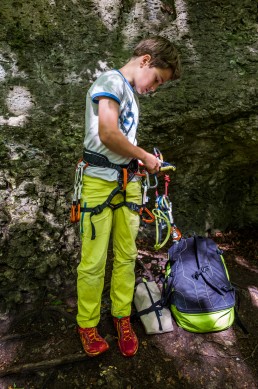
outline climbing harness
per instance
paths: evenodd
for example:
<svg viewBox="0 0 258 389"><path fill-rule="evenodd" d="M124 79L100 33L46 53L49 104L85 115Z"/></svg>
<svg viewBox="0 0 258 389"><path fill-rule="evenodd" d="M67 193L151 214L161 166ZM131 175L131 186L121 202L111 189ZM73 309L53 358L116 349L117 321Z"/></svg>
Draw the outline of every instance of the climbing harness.
<svg viewBox="0 0 258 389"><path fill-rule="evenodd" d="M113 211L123 206L127 206L131 210L140 213L141 205L131 202L126 202L126 189L127 183L131 181L135 175L139 174L138 171L138 160L132 159L129 164L123 165L114 164L104 155L84 149L83 156L83 160L79 162L76 169L74 189L73 203L71 211L71 222L78 222L80 219L80 214L86 212L90 212L90 219L92 230L92 234L91 239L94 240L96 236L94 224L92 221L92 217L99 214L107 207L111 208ZM80 203L82 184L82 179L84 171L88 166L102 167L114 169L118 171L118 186L114 189L103 203L91 208L89 207L81 207ZM113 204L112 200L118 193L122 193L124 197L124 201L118 204Z"/></svg>
<svg viewBox="0 0 258 389"><path fill-rule="evenodd" d="M172 212L172 203L169 199L168 194L168 187L170 180L169 175L165 174L164 178L165 184L165 191L163 195L158 194L158 179L157 174L149 174L142 163L133 158L128 165L120 165L112 163L107 157L101 154L84 149L83 154L83 159L79 161L76 168L73 199L70 219L72 223L80 221L80 217L81 213L89 212L92 231L91 239L94 240L96 236L94 224L92 221L92 217L101 213L105 208L109 207L114 211L122 206L126 206L131 210L139 213L143 223L149 224L155 222L156 224L156 243L154 247L157 250L164 246L171 235L174 242L179 241L182 235L174 223ZM85 169L89 166L109 168L117 170L118 174L118 186L114 189L103 203L91 208L87 207L81 207L80 203L82 186L82 180ZM126 201L126 185L132 180L134 176L138 176L142 177L142 205ZM176 171L176 167L170 163L164 162L163 157L159 149L154 148L154 154L159 160L161 164L160 172ZM156 190L155 210L151 211L146 207L149 200L147 193L152 189ZM113 204L112 200L118 193L122 193L125 200L118 204ZM162 242L162 233L165 228L167 231L165 239Z"/></svg>

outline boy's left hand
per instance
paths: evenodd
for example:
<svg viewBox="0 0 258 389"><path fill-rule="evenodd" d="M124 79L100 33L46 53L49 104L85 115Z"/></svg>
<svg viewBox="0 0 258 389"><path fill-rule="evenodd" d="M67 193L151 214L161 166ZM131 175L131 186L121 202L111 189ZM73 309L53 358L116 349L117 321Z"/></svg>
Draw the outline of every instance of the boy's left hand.
<svg viewBox="0 0 258 389"><path fill-rule="evenodd" d="M160 161L152 154L146 152L145 156L142 162L143 162L145 166L149 173L153 174L158 173L161 165Z"/></svg>

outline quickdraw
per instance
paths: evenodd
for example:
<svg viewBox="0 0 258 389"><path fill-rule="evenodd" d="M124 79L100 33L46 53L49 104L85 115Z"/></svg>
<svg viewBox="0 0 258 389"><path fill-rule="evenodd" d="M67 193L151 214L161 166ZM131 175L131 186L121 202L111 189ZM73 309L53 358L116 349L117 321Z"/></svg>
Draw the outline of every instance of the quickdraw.
<svg viewBox="0 0 258 389"><path fill-rule="evenodd" d="M154 246L155 250L158 250L164 246L171 236L173 242L177 242L181 239L182 235L180 231L177 227L174 221L172 210L172 203L168 196L168 187L170 182L170 178L168 174L165 174L164 177L165 187L164 194L160 195L156 187L156 194L155 207L152 211L155 217L156 227L156 242ZM163 156L159 150L160 149L154 148L154 155L160 160L161 164L160 172L176 171L176 167L169 163L163 161ZM166 229L167 231L165 238L162 240L163 230Z"/></svg>
<svg viewBox="0 0 258 389"><path fill-rule="evenodd" d="M155 221L155 217L153 213L148 209L146 205L149 200L149 198L147 195L147 191L151 188L156 187L157 185L158 183L156 178L155 183L156 181L156 186L151 186L150 183L149 174L148 172L144 170L142 174L142 189L143 187L142 194L142 205L139 214L141 218L142 221L147 224L152 223Z"/></svg>
<svg viewBox="0 0 258 389"><path fill-rule="evenodd" d="M167 194L157 195L155 203L155 208L151 211L155 215L156 229L156 242L154 246L155 249L158 250L164 246L167 242L171 235L173 242L177 242L181 239L182 235L180 231L174 222L172 211L172 203L167 195ZM167 229L167 233L165 238L162 242L163 229ZM170 178L167 176L165 176L164 180L168 180Z"/></svg>
<svg viewBox="0 0 258 389"><path fill-rule="evenodd" d="M84 171L87 166L87 162L86 164L83 160L80 160L77 165L76 168L75 174L74 191L71 210L70 216L70 220L72 223L79 222L80 220L80 212L81 214L80 208L80 204L82 185L82 180Z"/></svg>

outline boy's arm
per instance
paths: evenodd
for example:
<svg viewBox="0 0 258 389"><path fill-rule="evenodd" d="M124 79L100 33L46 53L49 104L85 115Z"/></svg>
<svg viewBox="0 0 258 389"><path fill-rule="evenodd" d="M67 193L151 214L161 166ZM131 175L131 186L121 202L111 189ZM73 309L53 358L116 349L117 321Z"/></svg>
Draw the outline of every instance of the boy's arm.
<svg viewBox="0 0 258 389"><path fill-rule="evenodd" d="M119 104L115 100L108 98L104 97L100 97L98 111L99 109L99 136L102 143L109 149L119 155L130 158L135 158L141 160L144 164L150 173L155 173L159 171L160 164L156 157L152 154L148 153L143 149L130 143L127 138L123 135L119 129L118 125L119 115Z"/></svg>

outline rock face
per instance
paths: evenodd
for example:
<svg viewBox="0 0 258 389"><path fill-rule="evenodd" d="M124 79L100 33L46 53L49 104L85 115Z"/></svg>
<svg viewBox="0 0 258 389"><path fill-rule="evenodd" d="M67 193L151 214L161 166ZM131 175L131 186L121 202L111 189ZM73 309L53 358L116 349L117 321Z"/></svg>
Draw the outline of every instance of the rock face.
<svg viewBox="0 0 258 389"><path fill-rule="evenodd" d="M257 88L258 84L257 69L258 54L257 25L257 4L252 0L209 1L177 0L122 1L118 0L32 0L2 0L0 12L0 92L1 107L0 118L0 193L1 197L0 218L1 230L0 279L1 311L5 312L16 303L34 303L44 297L59 294L75 288L76 270L80 248L78 228L69 223L69 210L73 187L74 167L81 154L84 131L84 114L85 94L91 83L103 70L120 66L130 57L131 49L140 39L149 35L159 34L175 42L180 50L184 72L181 80L171 85L165 85L152 96L140 97L141 111L141 123L139 131L139 144L151 151L153 146L159 147L166 160L176 164L178 170L173 174L170 192L173 202L176 223L185 232L190 230L202 233L210 229L225 229L229 227L258 226L258 168L257 153L258 141Z"/></svg>

